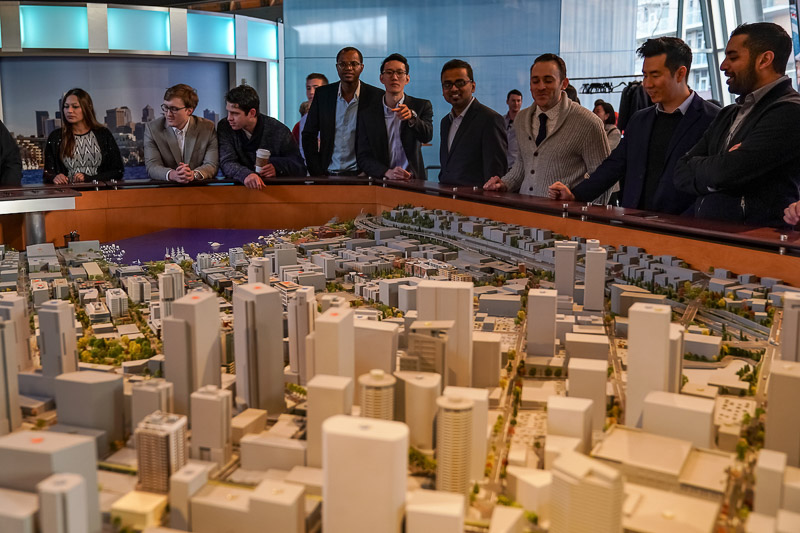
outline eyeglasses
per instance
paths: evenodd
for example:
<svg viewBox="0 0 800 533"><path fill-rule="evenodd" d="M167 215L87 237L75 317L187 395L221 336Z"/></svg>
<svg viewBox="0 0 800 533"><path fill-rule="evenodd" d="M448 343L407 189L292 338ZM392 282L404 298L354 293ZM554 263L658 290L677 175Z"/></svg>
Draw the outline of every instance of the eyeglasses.
<svg viewBox="0 0 800 533"><path fill-rule="evenodd" d="M346 69L351 68L354 70L358 68L361 64L362 63L355 61L351 61L353 62L339 62L336 64L339 69L344 70L348 70Z"/></svg>
<svg viewBox="0 0 800 533"><path fill-rule="evenodd" d="M384 70L381 74L388 76L386 77L392 78L396 77L400 78L406 75L407 73L406 71L402 70Z"/></svg>
<svg viewBox="0 0 800 533"><path fill-rule="evenodd" d="M186 106L182 107L167 106L166 104L163 104L160 106L162 111L166 114L167 113L174 113L172 114L179 112L179 111L187 108Z"/></svg>
<svg viewBox="0 0 800 533"><path fill-rule="evenodd" d="M451 90L454 86L459 89L462 88L473 80L459 79L453 82L450 81L442 82L442 88L445 90Z"/></svg>

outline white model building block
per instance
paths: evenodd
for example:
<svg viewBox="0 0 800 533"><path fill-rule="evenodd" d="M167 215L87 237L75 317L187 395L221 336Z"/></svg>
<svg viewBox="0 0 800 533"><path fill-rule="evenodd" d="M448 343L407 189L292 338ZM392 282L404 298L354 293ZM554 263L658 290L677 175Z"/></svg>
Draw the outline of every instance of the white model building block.
<svg viewBox="0 0 800 533"><path fill-rule="evenodd" d="M527 522L525 518L525 514L524 510L519 508L496 505L492 511L491 520L489 528L489 533L523 533Z"/></svg>
<svg viewBox="0 0 800 533"><path fill-rule="evenodd" d="M676 393L680 393L682 388L683 362L683 358L685 351L685 328L679 324L671 323L670 326L669 340L670 344L669 359L667 363L667 379L666 392Z"/></svg>
<svg viewBox="0 0 800 533"><path fill-rule="evenodd" d="M334 307L317 317L315 325L315 342L314 373L333 376L340 376L355 380L355 366L354 355L355 351L354 318L352 309Z"/></svg>
<svg viewBox="0 0 800 533"><path fill-rule="evenodd" d="M396 420L406 423L409 427L411 446L421 450L431 450L433 446L433 431L437 408L436 400L441 394L441 383L442 379L440 374L424 372L398 371L394 374L397 379L395 397L395 408Z"/></svg>
<svg viewBox="0 0 800 533"><path fill-rule="evenodd" d="M297 374L300 381L300 385L305 386L308 380L313 376L313 357L308 357L306 347L306 337L313 332L317 309L313 287L301 287L290 296L287 308L289 343L289 358L291 371ZM312 369L308 368L311 361Z"/></svg>
<svg viewBox="0 0 800 533"><path fill-rule="evenodd" d="M31 335L26 299L18 294L12 294L6 293L0 295L0 318L13 324L13 328L16 333L14 340L15 347L12 353L16 353L18 357L18 371L24 371L31 370L34 365L30 348L29 340Z"/></svg>
<svg viewBox="0 0 800 533"><path fill-rule="evenodd" d="M382 321L366 320L360 319L354 321L355 341L355 377L369 373L372 369L380 369L390 376L395 369L395 363L399 339L399 325ZM356 399L360 393L356 391ZM358 400L355 404L361 404Z"/></svg>
<svg viewBox="0 0 800 533"><path fill-rule="evenodd" d="M781 509L777 512L776 533L795 533L800 531L800 513L797 513Z"/></svg>
<svg viewBox="0 0 800 533"><path fill-rule="evenodd" d="M605 300L605 285L607 252L605 248L595 247L591 249L587 249L585 256L585 278L584 301L584 309L592 311L603 311Z"/></svg>
<svg viewBox="0 0 800 533"><path fill-rule="evenodd" d="M183 415L176 415L157 411L146 416L137 426L134 436L136 447L139 484L139 488L146 491L164 493L169 492L170 477L184 466L188 460L187 439L187 418Z"/></svg>
<svg viewBox="0 0 800 533"><path fill-rule="evenodd" d="M720 349L722 337L687 332L684 336L684 345L686 352L696 354L711 359L720 353Z"/></svg>
<svg viewBox="0 0 800 533"><path fill-rule="evenodd" d="M527 444L521 443L512 443L509 449L507 456L508 465L518 466L523 467L527 466L530 449Z"/></svg>
<svg viewBox="0 0 800 533"><path fill-rule="evenodd" d="M290 533L306 533L304 490L302 486L273 480L263 480L255 489L250 498L250 512L255 522L260 523L271 531Z"/></svg>
<svg viewBox="0 0 800 533"><path fill-rule="evenodd" d="M268 284L271 276L271 271L270 258L264 257L253 257L248 265L247 276L248 283L261 283Z"/></svg>
<svg viewBox="0 0 800 533"><path fill-rule="evenodd" d="M777 533L777 528L776 530L777 522L776 517L769 516L758 513L752 512L748 515L745 527L746 533Z"/></svg>
<svg viewBox="0 0 800 533"><path fill-rule="evenodd" d="M551 503L550 498L550 493L552 482L552 472L530 468L513 466L507 466L508 486L510 496L527 510L536 512L540 521L549 520Z"/></svg>
<svg viewBox="0 0 800 533"><path fill-rule="evenodd" d="M39 502L37 496L28 492L0 488L0 531L11 533L36 533L37 515L39 511Z"/></svg>
<svg viewBox="0 0 800 533"><path fill-rule="evenodd" d="M604 426L606 413L606 393L608 361L579 358L571 358L568 364L568 396L592 400L592 427L599 429Z"/></svg>
<svg viewBox="0 0 800 533"><path fill-rule="evenodd" d="M322 424L328 418L335 415L345 415L351 413L353 394L353 381L350 377L333 376L318 374L308 382L307 393L308 414L307 419L307 465L318 468L322 466Z"/></svg>
<svg viewBox="0 0 800 533"><path fill-rule="evenodd" d="M583 453L588 453L592 445L592 413L593 401L588 399L571 397L552 396L547 399L547 427L548 435L557 435L582 439L580 450Z"/></svg>
<svg viewBox="0 0 800 533"><path fill-rule="evenodd" d="M237 395L242 398L248 407L267 410L274 418L286 410L284 391L284 360L282 306L280 292L264 283L248 283L237 287L233 294L234 328L234 343L235 351Z"/></svg>
<svg viewBox="0 0 800 533"><path fill-rule="evenodd" d="M462 533L464 529L465 495L447 492L418 489L409 493L406 505L406 533Z"/></svg>
<svg viewBox="0 0 800 533"><path fill-rule="evenodd" d="M784 476L782 493L783 493L781 508L794 512L800 512L800 468L787 466Z"/></svg>
<svg viewBox="0 0 800 533"><path fill-rule="evenodd" d="M170 526L185 531L192 531L192 524L190 502L193 496L206 485L211 468L209 463L189 463L170 477L170 491L169 495L170 507Z"/></svg>
<svg viewBox="0 0 800 533"><path fill-rule="evenodd" d="M232 411L232 392L212 385L207 385L191 394L192 418L191 454L194 459L216 462L221 468L230 460L232 451L232 431L231 427Z"/></svg>
<svg viewBox="0 0 800 533"><path fill-rule="evenodd" d="M82 476L85 482L86 497L88 514L88 533L100 533L101 527L97 481L95 440L89 437L67 434L38 431L19 431L0 438L0 481L0 487L31 492L36 492L38 483L55 473L73 473Z"/></svg>
<svg viewBox="0 0 800 533"><path fill-rule="evenodd" d="M37 485L40 505L39 518L42 533L80 533L89 530L88 518L87 494L84 480L82 476L70 473L61 473L50 476Z"/></svg>
<svg viewBox="0 0 800 533"><path fill-rule="evenodd" d="M111 507L111 519L120 523L121 527L140 530L146 527L157 526L161 523L160 518L166 508L168 500L166 495L140 491L131 491L114 502Z"/></svg>
<svg viewBox="0 0 800 533"><path fill-rule="evenodd" d="M306 442L295 439L288 439L269 435L266 431L262 433L246 435L241 439L240 450L241 467L245 470L252 470L265 471L272 469L289 470L296 466L304 466L306 461Z"/></svg>
<svg viewBox="0 0 800 533"><path fill-rule="evenodd" d="M778 360L773 362L771 374L769 380L767 392L768 403L770 410L765 426L765 448L772 450L784 452L787 456L787 465L800 468L800 419L792 406L800 404L800 363Z"/></svg>
<svg viewBox="0 0 800 533"><path fill-rule="evenodd" d="M502 362L501 349L501 335L493 333L477 331L473 333L473 356L472 387L479 388L495 387L499 382Z"/></svg>
<svg viewBox="0 0 800 533"><path fill-rule="evenodd" d="M582 444L582 439L578 438L555 435L547 435L545 442L545 457L544 466L545 470L552 470L554 461L563 453L574 451L579 452Z"/></svg>
<svg viewBox="0 0 800 533"><path fill-rule="evenodd" d="M574 241L555 241L555 286L559 295L563 296L574 297L575 271L577 259L577 253L578 243Z"/></svg>
<svg viewBox="0 0 800 533"><path fill-rule="evenodd" d="M5 435L19 428L22 422L22 414L19 402L18 359L16 351L19 347L15 341L17 334L14 322L0 318L0 435Z"/></svg>
<svg viewBox="0 0 800 533"><path fill-rule="evenodd" d="M124 407L123 379L121 375L104 372L67 372L55 378L55 398L59 423L81 427L105 431L108 443L124 440L124 418L122 414ZM108 450L99 450L102 455Z"/></svg>
<svg viewBox="0 0 800 533"><path fill-rule="evenodd" d="M555 355L557 297L557 291L546 289L529 289L528 294L527 335L527 354L530 355L551 357Z"/></svg>
<svg viewBox="0 0 800 533"><path fill-rule="evenodd" d="M800 362L800 292L786 291L783 297L783 314L781 334L781 341L780 356L782 360Z"/></svg>
<svg viewBox="0 0 800 533"><path fill-rule="evenodd" d="M472 441L473 425L472 420L474 404L472 400L458 396L442 396L437 399L438 412L436 423L436 490L461 493L466 496L470 487L472 456Z"/></svg>
<svg viewBox="0 0 800 533"><path fill-rule="evenodd" d="M665 305L638 303L629 308L629 326L627 374L627 399L625 419L627 425L633 427L641 427L644 399L650 391L666 391L670 372L670 330L671 308Z"/></svg>
<svg viewBox="0 0 800 533"><path fill-rule="evenodd" d="M488 428L489 390L483 389L447 386L443 392L444 396L452 398L464 398L473 401L472 418L472 441L471 445L470 480L475 481L483 479L487 454Z"/></svg>
<svg viewBox="0 0 800 533"><path fill-rule="evenodd" d="M74 372L78 370L78 361L74 306L65 301L57 300L51 300L43 304L38 313L41 334L40 341L40 354L42 373L45 377L53 378L65 372Z"/></svg>
<svg viewBox="0 0 800 533"><path fill-rule="evenodd" d="M566 334L572 332L576 326L576 317L573 315L556 314L556 336L560 344L564 345L566 341Z"/></svg>
<svg viewBox="0 0 800 533"><path fill-rule="evenodd" d="M672 533L678 532L689 533L704 533L713 531L720 509L720 502L650 487L625 481L625 500L623 508L623 523L624 531L629 532Z"/></svg>
<svg viewBox="0 0 800 533"><path fill-rule="evenodd" d="M357 396L360 398L360 416L367 418L374 418L386 420L394 420L394 394L396 382L396 378L380 369L374 369L369 372L358 377L358 386L359 392Z"/></svg>
<svg viewBox="0 0 800 533"><path fill-rule="evenodd" d="M406 425L398 422L339 415L328 419L323 423L323 495L322 528L327 533L350 533L355 530L368 531L372 533L399 533L402 527L405 498L408 457L408 429Z"/></svg>
<svg viewBox="0 0 800 533"><path fill-rule="evenodd" d="M131 421L131 427L132 433L136 429L139 423L148 415L156 411L161 411L166 413L170 413L174 411L174 389L173 384L162 378L155 378L144 381L132 383L131 398L131 408L132 412Z"/></svg>
<svg viewBox="0 0 800 533"><path fill-rule="evenodd" d="M324 478L322 469L302 466L295 466L289 471L284 480L288 483L292 483L302 485L305 489L306 494L314 496L322 497L322 489L324 482Z"/></svg>
<svg viewBox="0 0 800 533"><path fill-rule="evenodd" d="M713 448L715 435L714 416L715 403L713 400L660 391L652 391L645 398L642 429L648 432L689 441L699 448Z"/></svg>
<svg viewBox="0 0 800 533"><path fill-rule="evenodd" d="M267 419L267 411L258 409L249 408L233 418L231 423L232 431L232 440L234 445L238 445L241 440L245 435L252 434L257 434L265 430Z"/></svg>
<svg viewBox="0 0 800 533"><path fill-rule="evenodd" d="M566 333L565 338L566 357L568 361L574 357L604 361L608 361L609 353L609 340L607 336L603 335L572 333Z"/></svg>
<svg viewBox="0 0 800 533"><path fill-rule="evenodd" d="M406 312L417 309L417 287L410 285L400 285L398 288L398 308L405 313Z"/></svg>
<svg viewBox="0 0 800 533"><path fill-rule="evenodd" d="M768 516L776 516L783 500L784 477L787 465L787 457L785 453L764 449L760 449L755 468L755 494L754 511Z"/></svg>
<svg viewBox="0 0 800 533"><path fill-rule="evenodd" d="M446 353L446 361L447 369L443 376L444 385L463 386L471 386L472 382L473 295L474 283L467 282L422 280L417 286L417 301L418 317L420 321L431 321L452 320L454 323L448 334Z"/></svg>

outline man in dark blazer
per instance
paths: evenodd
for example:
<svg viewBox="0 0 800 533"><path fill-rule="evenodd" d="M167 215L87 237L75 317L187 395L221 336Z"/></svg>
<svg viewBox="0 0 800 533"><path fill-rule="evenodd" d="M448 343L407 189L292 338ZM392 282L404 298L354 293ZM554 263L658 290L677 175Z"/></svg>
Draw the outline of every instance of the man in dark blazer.
<svg viewBox="0 0 800 533"><path fill-rule="evenodd" d="M399 180L418 179L427 179L421 148L421 144L429 142L433 134L433 113L431 101L412 97L404 93L404 89L410 80L408 63L405 57L399 54L391 54L382 62L380 78L386 89L385 96L359 114L357 166L370 176Z"/></svg>
<svg viewBox="0 0 800 533"><path fill-rule="evenodd" d="M439 182L452 185L482 186L490 177L506 175L507 167L507 140L503 117L494 111L478 102L473 95L476 85L474 80L472 67L464 60L453 59L444 64L441 74L441 81L444 99L452 105L452 111L441 120L440 169Z"/></svg>
<svg viewBox="0 0 800 533"><path fill-rule="evenodd" d="M4 124L0 121L0 185L8 186L15 185L20 185L22 177L22 167L19 147Z"/></svg>
<svg viewBox="0 0 800 533"><path fill-rule="evenodd" d="M725 51L726 58L719 67L728 78L728 91L740 95L735 104L725 107L696 146L677 163L675 174L676 188L699 196L694 206L695 217L733 221L762 226L779 226L783 224L784 208L800 199L800 97L792 87L791 80L784 74L792 49L792 40L781 26L771 23L742 24L733 31Z"/></svg>
<svg viewBox="0 0 800 533"><path fill-rule="evenodd" d="M357 175L360 170L357 164L357 136L358 116L375 101L379 101L383 93L379 88L360 82L359 78L364 69L363 56L357 48L345 47L337 53L336 64L340 81L320 87L316 90L301 136L302 145L310 175Z"/></svg>
<svg viewBox="0 0 800 533"><path fill-rule="evenodd" d="M621 186L621 206L625 207L676 214L684 213L694 203L695 195L677 190L672 182L676 162L698 142L719 111L718 107L706 101L688 87L687 82L692 60L691 49L681 40L672 36L648 40L636 51L643 60L643 86L655 104L634 114L629 121L623 139L607 159L585 180L570 190L561 181L550 186L550 198L560 200L592 201L619 182Z"/></svg>
<svg viewBox="0 0 800 533"><path fill-rule="evenodd" d="M218 169L218 145L214 122L197 117L192 114L198 103L197 92L191 87L184 84L178 84L166 90L162 107L165 116L146 123L144 131L144 151L146 168L150 178L154 180L167 180L184 183L196 180L210 179L216 176Z"/></svg>

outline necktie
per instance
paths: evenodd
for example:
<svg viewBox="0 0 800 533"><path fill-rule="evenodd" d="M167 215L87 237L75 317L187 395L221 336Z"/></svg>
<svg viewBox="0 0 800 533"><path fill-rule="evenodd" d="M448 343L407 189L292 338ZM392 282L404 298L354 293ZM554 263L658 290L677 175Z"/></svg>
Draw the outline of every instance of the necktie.
<svg viewBox="0 0 800 533"><path fill-rule="evenodd" d="M539 115L540 124L539 125L539 130L536 139L536 144L538 147L547 136L547 130L546 128L548 116L543 113Z"/></svg>
<svg viewBox="0 0 800 533"><path fill-rule="evenodd" d="M184 147L184 133L181 129L177 129L175 130L178 143L181 153L183 153Z"/></svg>

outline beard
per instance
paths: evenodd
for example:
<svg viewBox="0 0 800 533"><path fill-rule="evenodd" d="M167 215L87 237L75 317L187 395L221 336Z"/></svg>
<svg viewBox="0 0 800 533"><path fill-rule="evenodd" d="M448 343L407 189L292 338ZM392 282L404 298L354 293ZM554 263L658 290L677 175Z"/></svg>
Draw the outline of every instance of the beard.
<svg viewBox="0 0 800 533"><path fill-rule="evenodd" d="M732 93L744 96L752 92L757 83L757 76L755 66L755 57L749 63L746 69L736 74L731 78L728 87L729 92Z"/></svg>

